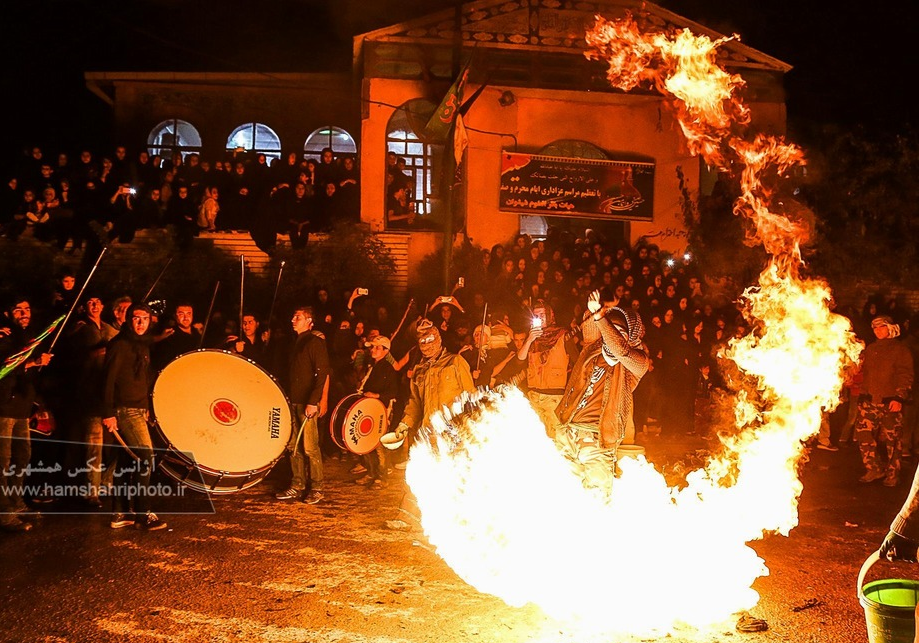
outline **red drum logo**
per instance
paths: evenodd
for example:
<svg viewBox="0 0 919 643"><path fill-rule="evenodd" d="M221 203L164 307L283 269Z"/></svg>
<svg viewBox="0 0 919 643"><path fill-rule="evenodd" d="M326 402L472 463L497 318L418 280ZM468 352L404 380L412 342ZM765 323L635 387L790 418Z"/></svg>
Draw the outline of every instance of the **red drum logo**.
<svg viewBox="0 0 919 643"><path fill-rule="evenodd" d="M231 426L237 423L240 418L240 411L238 405L230 400L226 399L217 399L210 405L210 412L213 419L220 424L227 426Z"/></svg>
<svg viewBox="0 0 919 643"><path fill-rule="evenodd" d="M375 423L372 417L364 416L359 422L357 429L359 434L363 437L368 436L374 429Z"/></svg>

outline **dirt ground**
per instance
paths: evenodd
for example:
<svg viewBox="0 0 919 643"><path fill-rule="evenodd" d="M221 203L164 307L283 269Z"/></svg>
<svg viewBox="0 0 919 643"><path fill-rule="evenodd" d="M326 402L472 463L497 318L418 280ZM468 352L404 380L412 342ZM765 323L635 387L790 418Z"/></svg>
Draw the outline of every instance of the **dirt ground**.
<svg viewBox="0 0 919 643"><path fill-rule="evenodd" d="M459 643L578 642L593 640L560 627L534 607L514 608L465 584L426 543L423 532L387 530L385 521L396 516L402 489L399 471L386 490L370 490L353 484L350 460L327 460L327 501L315 506L274 501L271 493L284 482L282 467L250 490L214 498L214 514L167 515L169 530L151 533L109 529L108 515L47 515L42 527L30 533L0 536L0 641L174 641L354 643ZM855 597L855 579L861 563L880 542L907 489L858 484L859 466L856 448L843 448L839 453L814 452L804 469L799 525L788 537L772 536L751 544L770 567L770 574L754 583L762 598L750 615L765 620L768 631L740 633L732 625L710 633L678 632L666 641L779 642L866 642L865 616ZM706 445L698 436L661 437L646 444L650 461L673 462ZM919 576L919 569L888 564L874 576ZM648 601L681 600L668 592L667 578L661 578L661 592ZM619 636L616 641L645 640Z"/></svg>

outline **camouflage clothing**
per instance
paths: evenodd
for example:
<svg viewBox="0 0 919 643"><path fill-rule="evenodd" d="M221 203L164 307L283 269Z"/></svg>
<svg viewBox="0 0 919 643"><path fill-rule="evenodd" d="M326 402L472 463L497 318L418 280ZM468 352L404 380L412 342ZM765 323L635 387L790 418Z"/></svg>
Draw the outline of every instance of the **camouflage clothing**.
<svg viewBox="0 0 919 643"><path fill-rule="evenodd" d="M901 462L902 412L890 412L887 404L877 404L869 402L861 402L858 407L858 417L855 436L861 451L862 461L866 471L866 478L878 479L883 476L886 482L896 483L899 479Z"/></svg>

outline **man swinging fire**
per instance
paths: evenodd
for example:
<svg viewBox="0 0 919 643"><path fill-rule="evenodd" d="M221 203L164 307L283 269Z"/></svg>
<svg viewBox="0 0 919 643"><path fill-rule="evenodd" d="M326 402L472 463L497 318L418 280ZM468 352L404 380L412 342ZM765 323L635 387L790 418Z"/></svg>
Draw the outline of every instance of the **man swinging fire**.
<svg viewBox="0 0 919 643"><path fill-rule="evenodd" d="M633 423L633 392L649 366L649 354L642 341L644 326L635 311L618 307L618 299L607 297L601 302L601 291L593 291L588 298L588 315L581 325L584 347L572 369L562 400L556 410L561 423L556 432L556 444L583 480L585 486L609 493L615 471L617 450Z"/></svg>

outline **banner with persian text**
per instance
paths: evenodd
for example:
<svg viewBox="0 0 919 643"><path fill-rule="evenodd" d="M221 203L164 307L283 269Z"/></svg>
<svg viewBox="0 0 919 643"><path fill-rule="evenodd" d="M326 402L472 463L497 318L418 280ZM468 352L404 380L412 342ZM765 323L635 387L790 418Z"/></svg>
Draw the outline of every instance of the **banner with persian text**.
<svg viewBox="0 0 919 643"><path fill-rule="evenodd" d="M502 151L502 160L499 205L500 210L522 213L629 220L652 220L653 208L654 163L555 157Z"/></svg>

